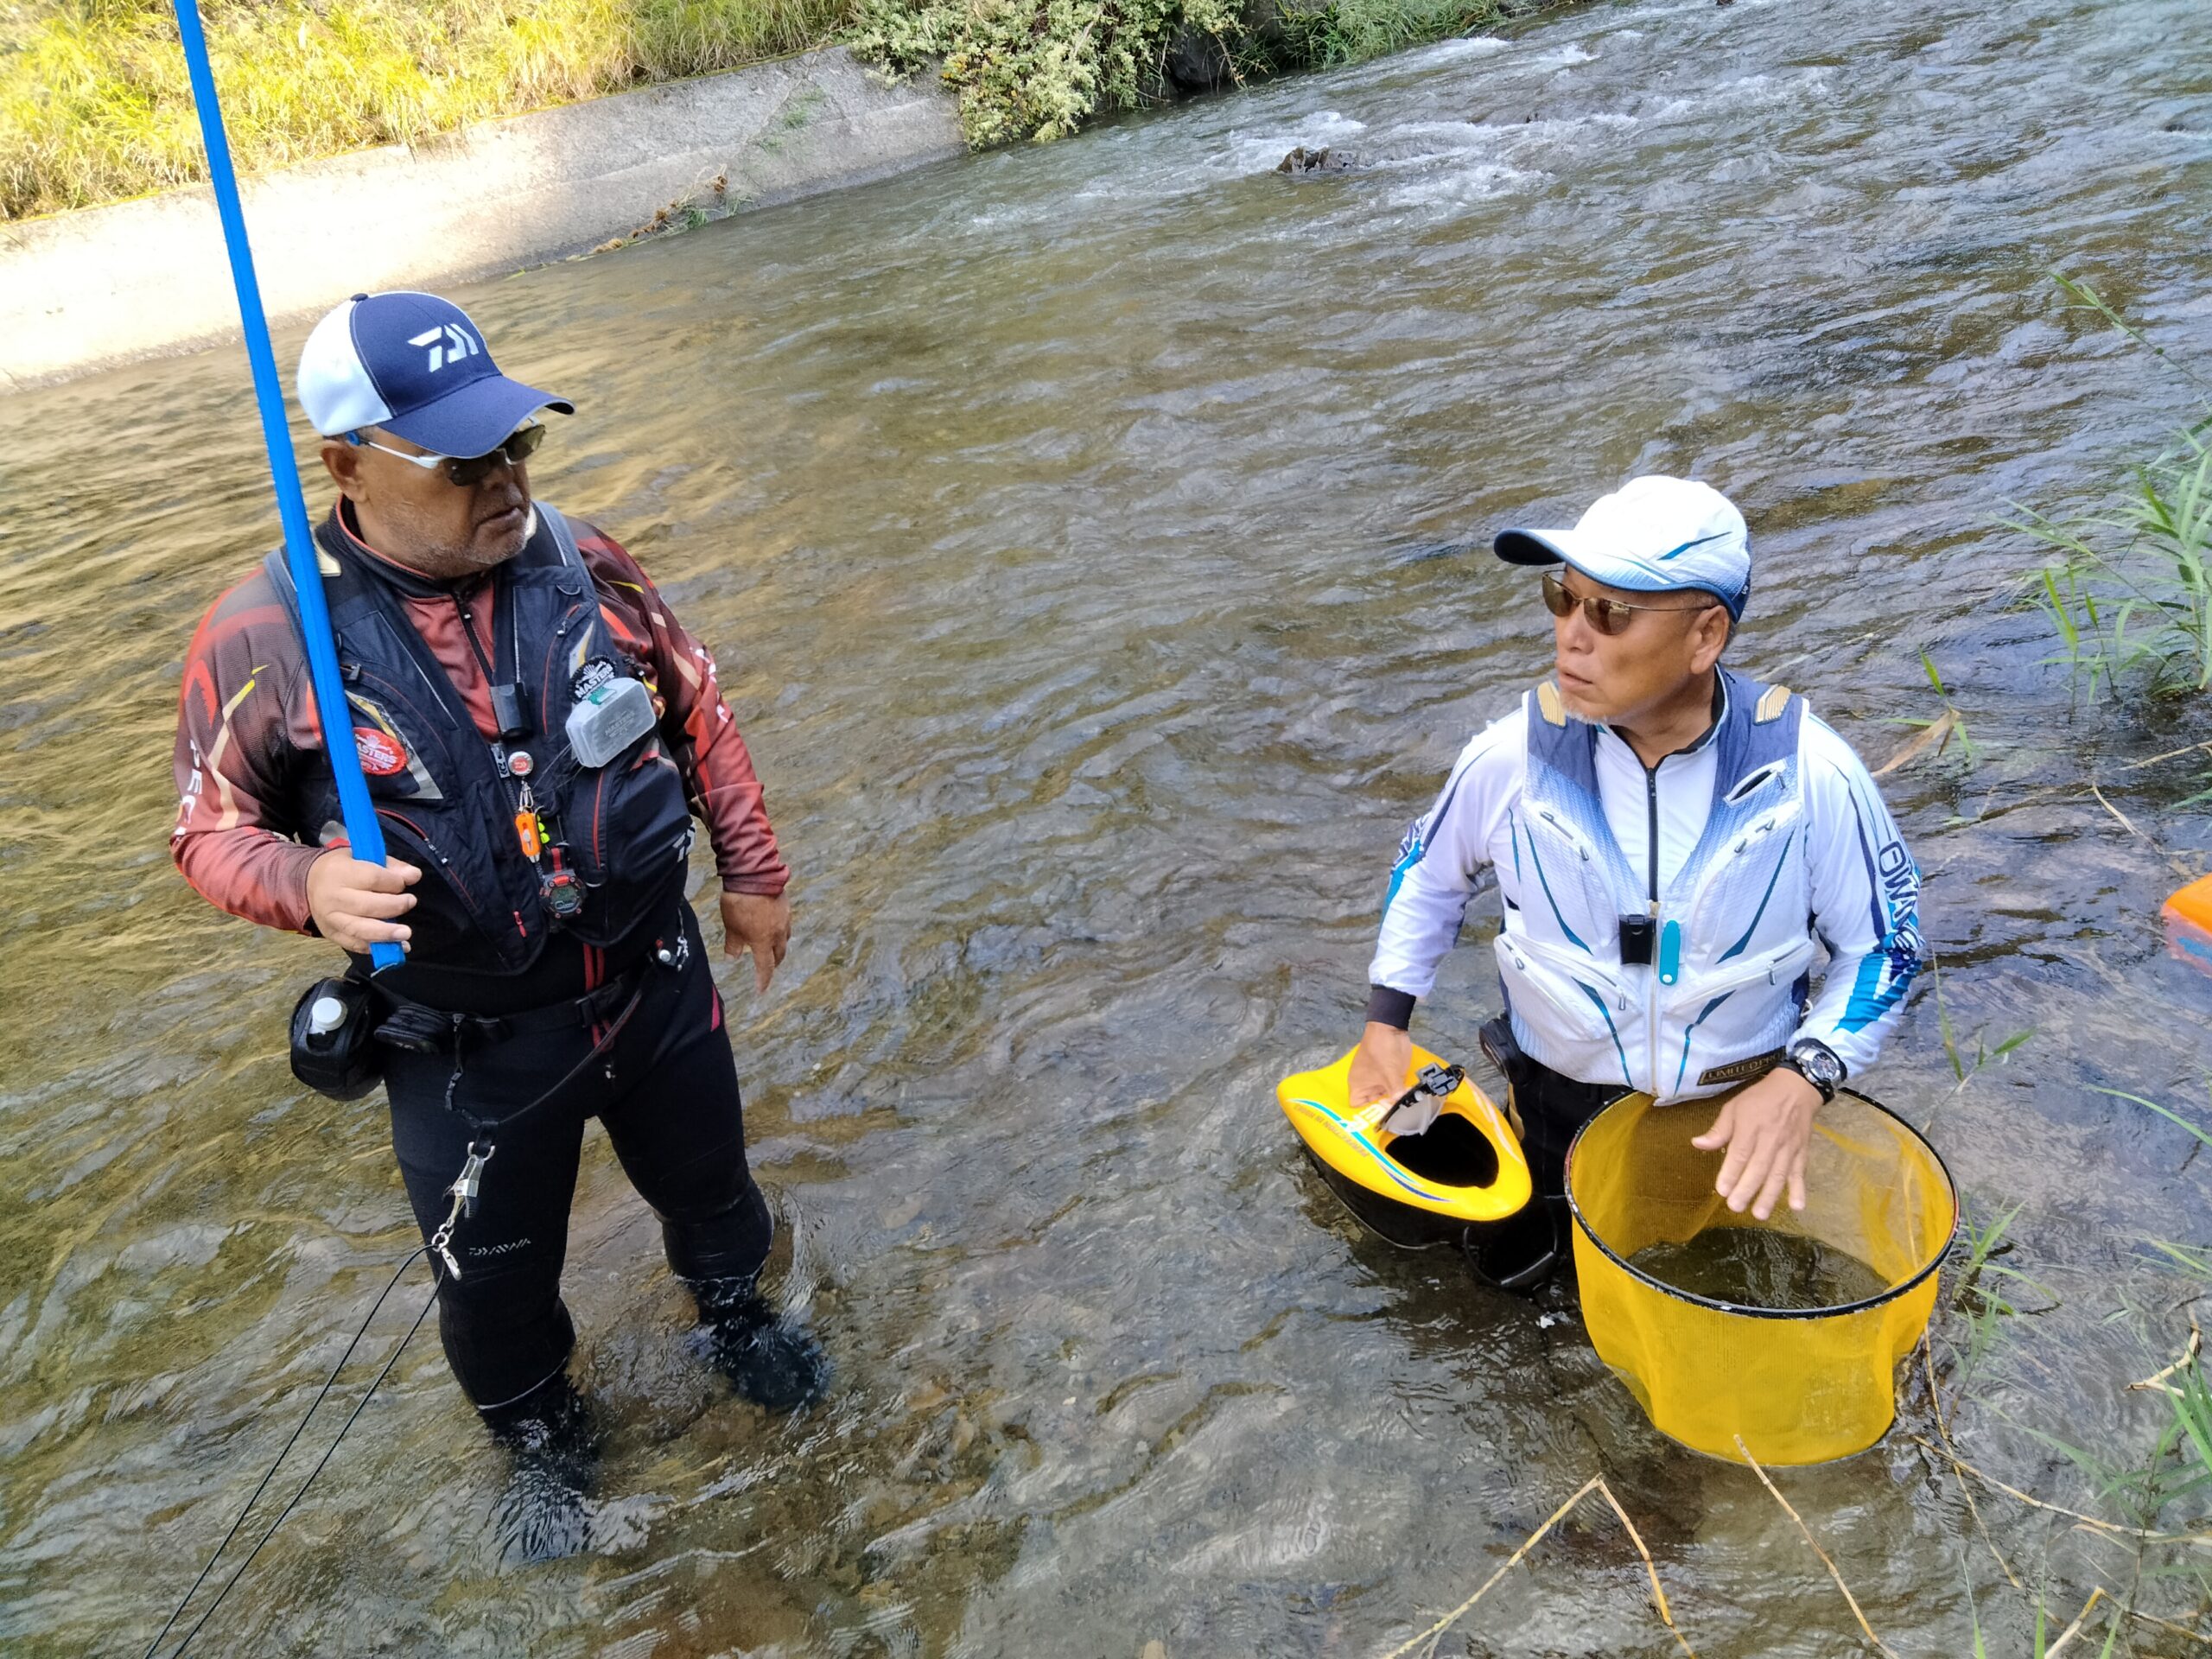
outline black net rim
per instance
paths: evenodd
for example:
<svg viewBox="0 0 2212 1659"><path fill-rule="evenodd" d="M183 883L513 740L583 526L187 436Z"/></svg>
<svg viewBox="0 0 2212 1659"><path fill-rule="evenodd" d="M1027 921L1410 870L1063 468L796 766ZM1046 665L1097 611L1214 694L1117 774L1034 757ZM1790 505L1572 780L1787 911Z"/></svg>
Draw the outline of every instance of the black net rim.
<svg viewBox="0 0 2212 1659"><path fill-rule="evenodd" d="M1887 1116L1923 1147L1942 1176L1951 1203L1951 1222L1942 1239L1920 1269L1877 1295L1854 1302L1808 1309L1781 1309L1749 1306L1699 1295L1657 1279L1637 1268L1605 1242L1584 1215L1574 1193L1572 1175L1575 1151L1591 1128L1637 1094L1631 1090L1609 1103L1579 1128L1568 1147L1567 1197L1577 1230L1599 1252L1639 1283L1677 1300L1732 1316L1779 1320L1800 1320L1831 1319L1874 1309L1903 1297L1938 1271L1956 1237L1961 1211L1955 1182L1938 1149L1899 1115L1868 1096L1853 1090L1840 1089L1836 1091Z"/></svg>

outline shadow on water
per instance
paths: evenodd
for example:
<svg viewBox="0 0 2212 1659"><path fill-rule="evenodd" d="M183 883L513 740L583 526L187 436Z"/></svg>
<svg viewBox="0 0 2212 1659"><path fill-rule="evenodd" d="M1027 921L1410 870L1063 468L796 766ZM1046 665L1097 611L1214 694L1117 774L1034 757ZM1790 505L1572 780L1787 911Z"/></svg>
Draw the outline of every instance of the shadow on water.
<svg viewBox="0 0 2212 1659"><path fill-rule="evenodd" d="M1462 742L1542 667L1541 613L1482 550L1501 522L1565 513L1635 467L1699 471L1745 503L1762 564L1740 653L1878 756L1929 707L1924 647L1970 713L1984 760L1916 766L1887 781L1929 878L1926 917L1955 1027L2040 1036L1945 1103L1936 1138L1970 1196L2013 1205L2018 1256L2057 1297L1976 1383L2012 1420L2125 1440L2152 1421L2123 1384L2165 1362L2177 1290L2134 1241L2203 1232L2203 1190L2177 1130L2091 1090L2194 1096L2212 993L2159 956L2150 919L2171 873L2079 787L2083 745L2148 756L2152 737L2069 717L2034 620L2000 604L2028 550L1992 523L2005 499L2078 503L2180 409L2041 281L2053 260L2094 276L2153 328L2204 343L2211 84L2183 0L1828 9L1650 0L1123 123L466 292L511 367L578 398L536 469L540 491L625 539L715 646L799 874L794 955L766 1001L728 981L758 1164L789 1221L785 1287L826 1335L842 1389L813 1417L771 1426L711 1390L683 1348L682 1302L601 1140L590 1142L570 1257L584 1380L619 1415L597 1554L503 1575L485 1522L499 1471L425 1339L208 1632L219 1651L929 1654L1381 1652L1457 1602L1586 1477L1603 1469L1641 1527L1699 1654L1826 1655L1852 1628L1821 1568L1754 1480L1660 1440L1590 1352L1570 1300L1530 1306L1475 1291L1451 1256L1399 1257L1345 1230L1273 1107L1273 1082L1351 1039L1390 851ZM23 1654L137 1650L308 1397L409 1237L380 1111L302 1096L279 1052L284 1012L323 955L213 915L167 868L171 710L190 621L272 534L240 364L226 353L0 401L0 1641ZM1861 1459L1788 1477L1791 1497L1898 1651L1966 1651L1969 1592L1998 1651L2026 1650L2028 1608L1977 1548L1956 1489L1900 1433ZM1578 1510L1446 1652L1673 1652L1611 1517ZM1496 990L1475 925L1422 1018L1433 1046L1466 1058ZM1923 995L1872 1085L1916 1121L1954 1085ZM2204 845L2208 821L2152 769L2107 791L2179 850ZM1974 1449L2021 1485L2074 1494L2056 1456L1984 1411ZM1360 154L1360 170L1294 183L1270 171L1295 143ZM2108 1566L2041 1534L2037 1560L2069 1586Z"/></svg>

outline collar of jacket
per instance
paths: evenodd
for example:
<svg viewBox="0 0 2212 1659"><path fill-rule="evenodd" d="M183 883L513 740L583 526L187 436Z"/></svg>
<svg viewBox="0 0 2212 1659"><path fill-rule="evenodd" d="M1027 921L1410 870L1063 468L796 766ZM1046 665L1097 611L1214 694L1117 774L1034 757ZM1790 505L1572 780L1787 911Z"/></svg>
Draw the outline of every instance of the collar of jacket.
<svg viewBox="0 0 2212 1659"><path fill-rule="evenodd" d="M404 597L417 599L442 599L471 593L493 572L492 570L449 580L437 580L404 564L371 546L360 535L348 500L341 495L317 531L318 543L327 556L351 559L357 568L368 572ZM524 544L537 533L540 520L533 506Z"/></svg>

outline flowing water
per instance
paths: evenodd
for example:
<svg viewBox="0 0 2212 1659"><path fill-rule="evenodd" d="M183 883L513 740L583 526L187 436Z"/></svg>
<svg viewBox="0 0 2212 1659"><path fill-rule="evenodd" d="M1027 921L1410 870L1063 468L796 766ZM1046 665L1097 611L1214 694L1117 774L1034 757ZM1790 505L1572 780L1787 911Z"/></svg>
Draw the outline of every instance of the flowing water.
<svg viewBox="0 0 2212 1659"><path fill-rule="evenodd" d="M2123 1389L2171 1357L2193 1287L2139 1241L2212 1232L2186 1133L2098 1088L2200 1101L2212 988L2159 953L2154 910L2210 831L2193 759L2129 767L2204 735L2072 712L2037 618L2006 605L2030 549L1996 523L2008 500L2080 506L2192 410L2190 389L2077 312L2039 274L2055 262L2090 278L2180 354L2212 363L2212 48L2196 0L1865 0L1849 6L1626 1L936 169L461 292L511 369L578 399L533 470L541 493L624 538L718 654L798 877L794 954L765 1001L727 976L757 1163L785 1221L780 1283L836 1357L835 1400L797 1423L765 1423L700 1374L655 1229L594 1135L570 1249L581 1379L618 1417L594 1554L519 1574L500 1569L487 1520L501 1467L423 1336L193 1652L1065 1655L1380 1653L1464 1599L1576 1486L1601 1470L1642 1528L1684 1632L1700 1656L1835 1654L1855 1630L1819 1561L1749 1473L1675 1450L1594 1359L1568 1299L1535 1306L1472 1289L1451 1253L1399 1256L1359 1235L1307 1171L1270 1091L1357 1035L1376 910L1397 839L1466 737L1541 672L1549 632L1532 587L1484 550L1501 524L1554 522L1635 469L1696 470L1746 506L1761 561L1740 663L1792 684L1870 754L1936 711L1919 652L1952 683L1976 744L1885 780L1929 878L1925 917L1961 1048L2033 1027L2027 1046L1957 1088L1925 988L1870 1087L1933 1135L1983 1217L2013 1205L2014 1317L1945 1420L1970 1459L2061 1503L2105 1502L2029 1428L2133 1456L2164 1420L2162 1397ZM326 953L216 915L167 863L172 708L190 626L273 536L241 359L232 350L0 401L0 1646L25 1656L141 1651L411 1242L378 1109L303 1095L282 1058L283 1016ZM1897 1652L1966 1652L1971 1597L1993 1653L2026 1652L2032 1608L1978 1538L1915 1382L1898 1431L1869 1456L1780 1478ZM1675 1653L1611 1516L1587 1505L1446 1638L1446 1653ZM2125 1568L2103 1545L1985 1491L2006 1556L2062 1614ZM1421 1024L1433 1046L1470 1061L1496 988L1474 925ZM420 1276L381 1313L335 1404L347 1410L422 1296ZM1296 181L1270 170L1293 144L1333 144L1360 168ZM2144 1605L2190 1618L2187 1585L2151 1584ZM1940 1356L1967 1343L1947 1290Z"/></svg>
<svg viewBox="0 0 2212 1659"><path fill-rule="evenodd" d="M1649 1278L1694 1295L1734 1306L1780 1311L1805 1311L1848 1306L1878 1297L1888 1286L1885 1279L1866 1262L1813 1238L1774 1229L1713 1226L1682 1242L1650 1245L1630 1256L1628 1264Z"/></svg>

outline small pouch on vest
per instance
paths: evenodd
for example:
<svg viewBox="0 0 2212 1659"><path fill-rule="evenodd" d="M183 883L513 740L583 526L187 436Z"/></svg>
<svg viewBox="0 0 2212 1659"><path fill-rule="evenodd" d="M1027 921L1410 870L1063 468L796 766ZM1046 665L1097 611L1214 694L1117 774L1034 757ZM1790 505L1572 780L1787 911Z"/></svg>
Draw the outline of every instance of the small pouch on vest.
<svg viewBox="0 0 2212 1659"><path fill-rule="evenodd" d="M417 1003L397 1001L384 1020L374 1028L377 1041L420 1054L452 1053L455 1047L459 1021L455 1016Z"/></svg>
<svg viewBox="0 0 2212 1659"><path fill-rule="evenodd" d="M619 677L601 683L574 704L565 723L565 733L576 764L586 771L602 767L655 729L658 721L652 694L641 680Z"/></svg>
<svg viewBox="0 0 2212 1659"><path fill-rule="evenodd" d="M373 1021L368 986L349 977L321 979L309 987L296 1003L290 1021L289 1058L292 1072L299 1081L329 1098L340 1101L358 1100L373 1089L382 1075L382 1062L372 1029Z"/></svg>
<svg viewBox="0 0 2212 1659"><path fill-rule="evenodd" d="M1649 915L1624 915L1618 918L1621 960L1624 965L1651 965L1654 959L1654 948L1658 929L1656 920Z"/></svg>

